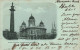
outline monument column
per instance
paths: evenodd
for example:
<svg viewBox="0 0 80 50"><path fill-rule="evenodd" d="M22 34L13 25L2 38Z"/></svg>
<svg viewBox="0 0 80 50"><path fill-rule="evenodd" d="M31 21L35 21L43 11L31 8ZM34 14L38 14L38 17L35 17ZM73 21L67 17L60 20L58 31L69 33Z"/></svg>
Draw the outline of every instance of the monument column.
<svg viewBox="0 0 80 50"><path fill-rule="evenodd" d="M13 2L10 10L11 12L10 23L10 32L14 32L14 14L15 8L14 10Z"/></svg>

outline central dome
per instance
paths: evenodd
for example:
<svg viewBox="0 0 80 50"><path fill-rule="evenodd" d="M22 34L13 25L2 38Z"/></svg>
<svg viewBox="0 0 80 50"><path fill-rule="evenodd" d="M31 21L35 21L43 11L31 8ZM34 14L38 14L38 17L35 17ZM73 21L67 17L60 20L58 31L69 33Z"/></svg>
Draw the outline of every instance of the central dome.
<svg viewBox="0 0 80 50"><path fill-rule="evenodd" d="M32 13L29 19L34 19L34 17L32 15Z"/></svg>

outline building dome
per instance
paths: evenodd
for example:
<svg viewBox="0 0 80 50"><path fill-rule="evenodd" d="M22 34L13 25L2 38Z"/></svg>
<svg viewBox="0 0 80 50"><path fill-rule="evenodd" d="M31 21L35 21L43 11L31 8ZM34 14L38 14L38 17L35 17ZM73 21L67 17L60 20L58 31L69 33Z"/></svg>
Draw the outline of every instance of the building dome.
<svg viewBox="0 0 80 50"><path fill-rule="evenodd" d="M41 20L40 24L44 24Z"/></svg>
<svg viewBox="0 0 80 50"><path fill-rule="evenodd" d="M26 29L26 23L23 21L22 25L20 27L20 31L22 31L22 30Z"/></svg>
<svg viewBox="0 0 80 50"><path fill-rule="evenodd" d="M31 13L31 15L28 22L29 23L29 27L35 26L35 19L32 15Z"/></svg>
<svg viewBox="0 0 80 50"><path fill-rule="evenodd" d="M22 25L26 25L27 24L23 21Z"/></svg>
<svg viewBox="0 0 80 50"><path fill-rule="evenodd" d="M32 13L29 19L34 19L34 17L32 15Z"/></svg>
<svg viewBox="0 0 80 50"><path fill-rule="evenodd" d="M39 25L40 27L44 27L44 23L41 21Z"/></svg>

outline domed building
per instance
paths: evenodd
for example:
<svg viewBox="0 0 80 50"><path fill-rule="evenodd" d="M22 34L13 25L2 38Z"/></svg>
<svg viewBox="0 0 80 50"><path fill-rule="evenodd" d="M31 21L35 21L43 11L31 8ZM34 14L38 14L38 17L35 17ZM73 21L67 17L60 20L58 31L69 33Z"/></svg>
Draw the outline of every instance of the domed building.
<svg viewBox="0 0 80 50"><path fill-rule="evenodd" d="M28 25L27 28L25 23L24 21L20 27L20 38L23 39L45 39L46 32L46 28L44 26L44 22L43 24L42 20L38 26L35 25L35 19L31 13L31 15L28 21Z"/></svg>

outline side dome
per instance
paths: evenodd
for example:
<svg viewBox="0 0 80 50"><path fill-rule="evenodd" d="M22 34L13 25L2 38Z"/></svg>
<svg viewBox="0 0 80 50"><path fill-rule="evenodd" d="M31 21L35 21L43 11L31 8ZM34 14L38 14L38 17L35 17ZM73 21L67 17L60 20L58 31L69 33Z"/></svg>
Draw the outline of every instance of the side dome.
<svg viewBox="0 0 80 50"><path fill-rule="evenodd" d="M34 19L34 17L32 15L32 13L29 19Z"/></svg>
<svg viewBox="0 0 80 50"><path fill-rule="evenodd" d="M44 24L41 20L40 24Z"/></svg>
<svg viewBox="0 0 80 50"><path fill-rule="evenodd" d="M39 25L40 27L44 27L44 23L41 21Z"/></svg>
<svg viewBox="0 0 80 50"><path fill-rule="evenodd" d="M27 24L23 21L22 25L26 25Z"/></svg>

